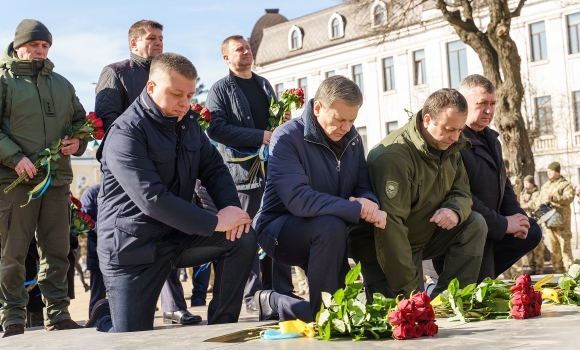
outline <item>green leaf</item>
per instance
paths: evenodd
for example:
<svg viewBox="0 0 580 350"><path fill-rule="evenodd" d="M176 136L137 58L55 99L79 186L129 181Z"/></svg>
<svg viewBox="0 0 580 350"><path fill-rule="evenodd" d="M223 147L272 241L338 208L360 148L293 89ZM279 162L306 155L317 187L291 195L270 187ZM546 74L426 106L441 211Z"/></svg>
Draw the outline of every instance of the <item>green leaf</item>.
<svg viewBox="0 0 580 350"><path fill-rule="evenodd" d="M459 289L459 283L456 277L449 283L448 288L448 289L450 296L456 296L457 293Z"/></svg>
<svg viewBox="0 0 580 350"><path fill-rule="evenodd" d="M360 262L356 264L355 267L350 270L347 274L345 280L345 284L348 286L354 283L357 279L359 275L361 270L361 266Z"/></svg>
<svg viewBox="0 0 580 350"><path fill-rule="evenodd" d="M345 323L342 320L338 319L333 319L332 322L333 328L343 334L345 333L346 329Z"/></svg>
<svg viewBox="0 0 580 350"><path fill-rule="evenodd" d="M334 299L335 303L340 305L342 302L344 298L344 290L341 288L334 293Z"/></svg>
<svg viewBox="0 0 580 350"><path fill-rule="evenodd" d="M329 340L330 338L330 334L331 336L330 332L331 328L330 327L330 323L326 323L326 326L324 328L325 333L324 336L324 340Z"/></svg>
<svg viewBox="0 0 580 350"><path fill-rule="evenodd" d="M474 295L473 294L477 284L473 283L466 286L465 288L461 289L460 296L462 297Z"/></svg>
<svg viewBox="0 0 580 350"><path fill-rule="evenodd" d="M331 294L326 292L322 292L321 294L322 300L324 304L327 308L331 306L332 302L332 298Z"/></svg>
<svg viewBox="0 0 580 350"><path fill-rule="evenodd" d="M580 264L572 264L569 269L568 274L571 278L576 279L580 276Z"/></svg>

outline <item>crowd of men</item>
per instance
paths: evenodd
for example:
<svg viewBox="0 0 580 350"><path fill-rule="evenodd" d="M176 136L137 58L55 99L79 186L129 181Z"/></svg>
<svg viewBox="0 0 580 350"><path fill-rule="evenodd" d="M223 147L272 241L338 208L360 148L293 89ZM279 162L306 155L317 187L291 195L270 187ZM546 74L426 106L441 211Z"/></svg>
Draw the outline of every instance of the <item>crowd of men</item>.
<svg viewBox="0 0 580 350"><path fill-rule="evenodd" d="M265 319L313 321L321 303L321 292L333 293L343 285L349 257L361 262L368 303L377 291L390 298L424 290L422 261L431 259L440 279L430 296L439 295L454 277L462 286L499 276L527 255L533 272L542 272L544 251L541 228L529 214L541 204L549 202L558 212L545 224L551 247L552 262L556 272L564 272L573 262L570 244L570 204L580 192L561 176L559 163L550 163L547 181L538 192L530 175L515 189L503 157L498 133L490 128L496 102L494 85L482 75L468 75L457 89L442 89L432 93L408 123L373 147L366 160L362 140L353 125L364 99L356 83L340 75L324 80L298 119L286 115L282 125L270 132L268 105L278 98L267 80L252 72L253 57L250 45L242 36L227 37L220 48L230 72L210 88L206 104L213 117L206 134L200 127L190 104L196 90L197 69L185 56L163 52L163 27L159 22L142 20L129 29L130 59L105 66L97 83L95 109L107 130L96 157L101 162L101 183L86 190L81 199L84 211L97 219L97 226L88 235L88 265L91 293L87 326L103 332L126 332L152 329L157 300L161 296L164 323L199 324L201 317L188 312L177 268L197 267L193 305L204 305L209 271L198 267L213 261L215 273L213 296L208 308L208 324L237 322L243 300L247 311ZM87 143L65 138L58 163L59 174L40 198L23 207L29 192L44 178L45 170L34 166L39 152L64 135L68 124L82 123L86 114L68 80L56 73L48 57L53 35L40 21L25 19L17 26L15 37L0 57L0 191L25 172L29 179L7 194L0 192L0 315L5 337L24 333L28 295L25 285L25 260L31 240L36 238L39 260L38 283L44 304L44 326L47 331L81 328L70 318L67 279L69 244L69 186L73 178L70 155L82 155ZM248 176L254 160L238 160L264 145L270 146L265 175ZM297 266L305 271L311 292L309 302L294 294L290 267ZM258 259L260 246L268 258Z"/></svg>

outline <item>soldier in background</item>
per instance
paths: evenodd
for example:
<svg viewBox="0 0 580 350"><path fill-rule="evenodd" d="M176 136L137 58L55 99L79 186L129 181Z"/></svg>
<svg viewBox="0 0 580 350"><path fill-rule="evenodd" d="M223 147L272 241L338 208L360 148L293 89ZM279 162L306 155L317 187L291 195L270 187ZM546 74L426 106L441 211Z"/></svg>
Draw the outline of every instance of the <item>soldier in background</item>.
<svg viewBox="0 0 580 350"><path fill-rule="evenodd" d="M506 170L506 175L507 177L510 181L512 185L514 192L516 195L520 195L522 193L523 187L522 181L520 177L519 177L514 173L509 170L509 161L506 159L504 159L504 162Z"/></svg>
<svg viewBox="0 0 580 350"><path fill-rule="evenodd" d="M563 273L567 271L574 261L571 248L571 238L572 236L570 228L571 222L571 212L570 205L573 201L574 197L574 190L572 186L560 173L561 165L557 162L553 162L548 167L547 173L549 180L542 186L539 194L535 202L536 207L547 202L557 209L556 213L544 223L551 247L551 260L555 273Z"/></svg>
<svg viewBox="0 0 580 350"><path fill-rule="evenodd" d="M524 188L519 197L521 207L525 210L527 215L531 216L533 211L537 208L536 203L539 192L534 179L533 175L527 175L524 180L523 184ZM528 262L531 273L536 275L544 273L544 253L545 247L542 236L542 239L535 249L527 254Z"/></svg>

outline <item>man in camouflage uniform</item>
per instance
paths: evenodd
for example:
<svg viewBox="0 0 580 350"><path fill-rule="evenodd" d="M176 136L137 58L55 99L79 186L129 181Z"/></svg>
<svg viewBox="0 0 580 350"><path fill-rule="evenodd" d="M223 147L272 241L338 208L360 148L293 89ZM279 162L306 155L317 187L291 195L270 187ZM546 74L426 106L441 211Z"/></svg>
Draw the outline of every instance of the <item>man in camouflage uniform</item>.
<svg viewBox="0 0 580 350"><path fill-rule="evenodd" d="M509 171L509 163L508 159L503 159L506 170L506 176L509 180L517 197L522 193L523 185L521 180L516 174ZM509 269L503 273L504 279L512 279L518 276L523 274L523 269L524 261L523 263L524 258L522 258L515 263Z"/></svg>
<svg viewBox="0 0 580 350"><path fill-rule="evenodd" d="M547 173L549 180L542 186L539 194L535 202L536 207L544 203L549 202L557 211L550 219L545 222L546 232L551 244L551 260L555 273L562 273L566 272L574 261L571 248L571 238L572 236L570 228L571 222L571 212L570 205L574 198L574 190L571 184L564 177L560 175L560 164L557 162L553 162L548 167Z"/></svg>
<svg viewBox="0 0 580 350"><path fill-rule="evenodd" d="M529 175L524 178L523 185L524 189L519 198L521 207L525 210L527 215L531 216L533 211L537 208L536 203L539 193L539 191L535 183L533 175ZM527 255L529 266L532 274L543 274L544 264L544 253L545 247L542 236L542 239L536 248Z"/></svg>

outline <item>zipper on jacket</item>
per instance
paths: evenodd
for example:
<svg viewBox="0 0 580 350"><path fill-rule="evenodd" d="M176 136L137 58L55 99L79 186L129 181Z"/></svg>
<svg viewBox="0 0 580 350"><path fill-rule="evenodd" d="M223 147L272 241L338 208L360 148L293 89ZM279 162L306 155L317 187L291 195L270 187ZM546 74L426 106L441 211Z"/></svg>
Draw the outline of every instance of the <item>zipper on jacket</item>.
<svg viewBox="0 0 580 350"><path fill-rule="evenodd" d="M339 172L340 172L340 167L341 159L345 152L348 147L348 143L349 144L354 140L355 140L358 135L357 133L354 138L348 141L346 147L344 147L343 151L340 156L341 157L336 157L336 155L330 148L330 147L324 144L308 140L309 139L305 139L305 141L315 144L320 145L330 150L337 162L336 170Z"/></svg>

